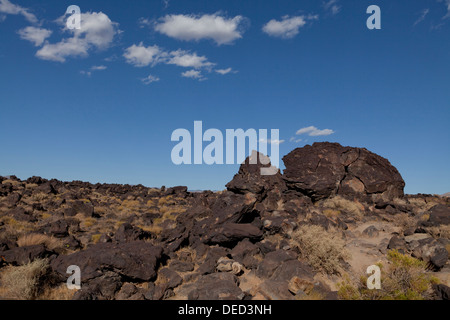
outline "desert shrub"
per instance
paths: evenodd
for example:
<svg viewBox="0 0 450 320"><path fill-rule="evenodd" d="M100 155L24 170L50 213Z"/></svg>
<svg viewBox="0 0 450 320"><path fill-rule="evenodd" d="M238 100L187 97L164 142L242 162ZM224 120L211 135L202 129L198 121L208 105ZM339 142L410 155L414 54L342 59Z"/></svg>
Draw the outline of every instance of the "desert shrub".
<svg viewBox="0 0 450 320"><path fill-rule="evenodd" d="M96 224L97 224L97 219L90 217L86 218L82 218L82 219L80 223L80 227L86 230L92 227ZM75 216L78 217L78 216L79 215Z"/></svg>
<svg viewBox="0 0 450 320"><path fill-rule="evenodd" d="M319 203L325 208L337 211L341 213L345 213L349 214L354 217L359 219L363 216L364 206L360 203L356 201L352 201L344 198L340 196L334 196L336 197L326 199ZM333 214L336 215L336 213Z"/></svg>
<svg viewBox="0 0 450 320"><path fill-rule="evenodd" d="M2 180L1 184L10 184L14 186L19 186L23 184L19 181L8 179L3 181Z"/></svg>
<svg viewBox="0 0 450 320"><path fill-rule="evenodd" d="M400 227L402 232L404 232L409 229L417 226L417 221L407 213L401 213L394 216L394 221L393 221L396 226Z"/></svg>
<svg viewBox="0 0 450 320"><path fill-rule="evenodd" d="M47 249L52 250L63 247L61 240L49 236L44 234L40 234L33 233L33 234L21 235L17 241L17 245L20 247L23 247L35 245L43 244Z"/></svg>
<svg viewBox="0 0 450 320"><path fill-rule="evenodd" d="M103 234L95 234L91 236L91 239L94 244L98 243L99 242L102 235Z"/></svg>
<svg viewBox="0 0 450 320"><path fill-rule="evenodd" d="M47 194L43 193L34 193L31 197L32 200L36 202L40 202L49 198L49 196Z"/></svg>
<svg viewBox="0 0 450 320"><path fill-rule="evenodd" d="M8 266L2 271L1 278L1 284L6 290L5 295L9 298L23 300L31 300L36 298L42 290L43 288L41 279L48 273L49 265L47 259L39 259L22 266Z"/></svg>
<svg viewBox="0 0 450 320"><path fill-rule="evenodd" d="M158 200L158 206L164 206L176 204L176 201L172 198L174 197L170 195L168 196L163 197Z"/></svg>
<svg viewBox="0 0 450 320"><path fill-rule="evenodd" d="M437 239L440 238L450 239L450 225L439 225L441 226L437 226L429 227L425 228L426 232L430 234L432 236Z"/></svg>
<svg viewBox="0 0 450 320"><path fill-rule="evenodd" d="M341 269L342 269L341 264L347 256L347 253L344 247L345 244L340 234L333 230L326 230L320 226L310 225L303 225L293 235L293 241L297 244L301 251L303 256L307 259L310 265L317 270L332 274L340 273Z"/></svg>
<svg viewBox="0 0 450 320"><path fill-rule="evenodd" d="M354 285L347 279L340 284L338 294L341 299L356 300L418 300L431 299L433 294L432 289L433 284L438 283L438 280L427 272L425 262L406 255L402 254L395 250L390 250L387 257L390 264L385 268L382 264L378 264L381 270L381 289L377 290L371 290L367 288L367 276L361 276L358 283Z"/></svg>

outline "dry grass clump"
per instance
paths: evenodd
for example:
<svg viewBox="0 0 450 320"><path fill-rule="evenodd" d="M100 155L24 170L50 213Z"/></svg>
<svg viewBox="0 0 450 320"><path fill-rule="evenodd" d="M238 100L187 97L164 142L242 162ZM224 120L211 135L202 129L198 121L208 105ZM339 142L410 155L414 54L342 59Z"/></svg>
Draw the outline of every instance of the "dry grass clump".
<svg viewBox="0 0 450 320"><path fill-rule="evenodd" d="M63 243L58 239L49 236L44 234L39 234L34 233L20 236L17 242L18 247L23 247L42 244L48 249L50 250L54 250L63 247Z"/></svg>
<svg viewBox="0 0 450 320"><path fill-rule="evenodd" d="M49 287L45 288L41 295L40 295L36 298L39 300L72 300L72 299L74 295L77 290L74 290L68 289L66 284L63 284L57 287Z"/></svg>
<svg viewBox="0 0 450 320"><path fill-rule="evenodd" d="M333 230L326 230L320 226L310 225L301 226L294 234L292 238L294 242L300 249L303 255L308 261L311 266L317 270L330 274L339 274L342 270L341 263L349 256L344 247L345 243L339 233Z"/></svg>
<svg viewBox="0 0 450 320"><path fill-rule="evenodd" d="M450 239L450 225L439 225L441 226L437 226L429 227L425 228L426 232L430 234L433 237L437 239L440 238Z"/></svg>
<svg viewBox="0 0 450 320"><path fill-rule="evenodd" d="M21 182L14 180L8 179L3 181L2 180L1 184L10 184L14 186L18 186L22 184Z"/></svg>
<svg viewBox="0 0 450 320"><path fill-rule="evenodd" d="M74 216L80 220L80 227L85 230L88 230L98 223L96 222L98 222L96 218L92 218L92 217L85 218L83 215L77 214L78 215Z"/></svg>
<svg viewBox="0 0 450 320"><path fill-rule="evenodd" d="M356 201L351 201L340 196L336 196L332 198L326 199L319 203L324 207L328 215L336 216L341 213L345 213L349 214L353 217L359 219L363 217L364 207L362 204ZM333 211L327 211L327 209L331 210Z"/></svg>
<svg viewBox="0 0 450 320"><path fill-rule="evenodd" d="M390 250L388 254L389 265L385 268L382 264L378 264L381 270L381 289L376 290L371 290L367 288L367 277L363 275L355 286L347 279L339 285L339 289L338 293L340 298L346 300L428 300L432 298L433 292L432 285L440 281L431 275L426 270L426 264L425 262L400 253L395 250Z"/></svg>
<svg viewBox="0 0 450 320"><path fill-rule="evenodd" d="M425 212L429 210L437 204L439 203L435 201L425 201L425 199L419 198L408 198L408 202L412 205L417 209L419 209L415 211L418 213L421 212Z"/></svg>
<svg viewBox="0 0 450 320"><path fill-rule="evenodd" d="M394 221L393 221L396 226L400 227L402 232L404 232L409 229L417 226L417 220L410 216L409 214L405 213L401 213L394 216Z"/></svg>
<svg viewBox="0 0 450 320"><path fill-rule="evenodd" d="M42 292L43 288L42 278L48 273L49 265L47 259L39 259L22 266L8 266L2 271L1 278L1 287L3 287L3 294L6 298L24 300L31 300L36 299L40 292Z"/></svg>
<svg viewBox="0 0 450 320"><path fill-rule="evenodd" d="M35 202L40 202L49 198L49 195L44 193L33 193L31 196L31 200Z"/></svg>

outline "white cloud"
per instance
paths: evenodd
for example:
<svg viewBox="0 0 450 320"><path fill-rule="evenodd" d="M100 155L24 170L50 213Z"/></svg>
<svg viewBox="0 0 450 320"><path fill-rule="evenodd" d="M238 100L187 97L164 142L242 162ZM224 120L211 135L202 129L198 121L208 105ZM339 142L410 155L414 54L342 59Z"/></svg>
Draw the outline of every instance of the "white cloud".
<svg viewBox="0 0 450 320"><path fill-rule="evenodd" d="M0 0L0 12L2 13L16 15L22 15L28 22L32 23L36 23L39 21L38 20L35 15L30 12L29 9L20 6L12 3L8 0Z"/></svg>
<svg viewBox="0 0 450 320"><path fill-rule="evenodd" d="M197 53L191 53L191 52L179 49L175 51L168 52L156 45L145 47L142 42L138 45L133 45L125 49L124 57L128 63L138 67L145 67L150 65L153 66L159 63L163 63L188 68L208 68L214 66L215 64L208 61L207 57L197 55Z"/></svg>
<svg viewBox="0 0 450 320"><path fill-rule="evenodd" d="M88 55L88 50L89 46L86 41L78 38L68 38L54 44L47 43L40 49L36 52L36 56L41 59L45 60L49 60L59 62L65 62L67 57L84 57Z"/></svg>
<svg viewBox="0 0 450 320"><path fill-rule="evenodd" d="M204 79L201 73L201 71L197 70L190 70L186 71L181 74L182 76L183 77L195 79L200 79L198 80Z"/></svg>
<svg viewBox="0 0 450 320"><path fill-rule="evenodd" d="M289 141L292 142L298 143L304 140L302 139L298 139L295 137L291 137Z"/></svg>
<svg viewBox="0 0 450 320"><path fill-rule="evenodd" d="M293 16L295 17L284 16L281 21L276 21L278 20L273 19L263 26L262 30L269 35L275 37L285 38L285 39L294 37L299 33L299 29L304 26L308 20L314 20L318 19L318 16L313 16L311 15L307 16L301 15L303 16Z"/></svg>
<svg viewBox="0 0 450 320"><path fill-rule="evenodd" d="M270 139L260 139L259 142L261 143L265 143L270 144L279 145L285 142L285 140L273 139L274 140Z"/></svg>
<svg viewBox="0 0 450 320"><path fill-rule="evenodd" d="M323 6L326 9L324 10L330 11L332 15L335 15L339 13L341 9L341 7L342 6L338 5L338 0L329 0L329 1L324 3Z"/></svg>
<svg viewBox="0 0 450 320"><path fill-rule="evenodd" d="M310 126L308 127L302 128L297 131L296 134L297 135L307 134L310 136L327 136L335 133L334 131L330 129L326 129L320 130L314 126Z"/></svg>
<svg viewBox="0 0 450 320"><path fill-rule="evenodd" d="M450 0L445 0L444 2L446 6L447 10L447 14L443 17L444 19L449 18L450 18ZM442 0L438 0L441 2L442 2Z"/></svg>
<svg viewBox="0 0 450 320"><path fill-rule="evenodd" d="M22 39L32 42L36 46L41 46L44 42L52 33L52 31L47 29L30 26L27 27L18 31L18 33Z"/></svg>
<svg viewBox="0 0 450 320"><path fill-rule="evenodd" d="M143 28L147 26L151 26L152 25L152 21L149 19L142 17L138 19L138 23L141 29L142 28Z"/></svg>
<svg viewBox="0 0 450 320"><path fill-rule="evenodd" d="M148 76L140 80L146 85L148 85L154 82L157 82L161 80L157 77L152 75L148 75Z"/></svg>
<svg viewBox="0 0 450 320"><path fill-rule="evenodd" d="M133 65L137 67L143 67L156 64L162 61L162 60L167 54L160 48L157 45L145 47L141 41L138 45L133 45L125 49L124 57L128 63Z"/></svg>
<svg viewBox="0 0 450 320"><path fill-rule="evenodd" d="M83 71L85 70L80 71L80 73L89 77L91 77L91 76L94 71L102 71L107 69L107 66L101 65L97 66L93 66L87 71Z"/></svg>
<svg viewBox="0 0 450 320"><path fill-rule="evenodd" d="M95 71L99 71L106 70L107 68L107 66L101 65L97 66L93 66L92 65L91 70Z"/></svg>
<svg viewBox="0 0 450 320"><path fill-rule="evenodd" d="M230 67L231 68L221 69L216 69L215 72L221 74L221 75L225 75L229 73L236 73L236 71L232 71L234 70Z"/></svg>
<svg viewBox="0 0 450 320"><path fill-rule="evenodd" d="M430 10L430 8L429 10L428 8L423 10L420 17L414 22L414 26L415 26L424 20L428 14Z"/></svg>
<svg viewBox="0 0 450 320"><path fill-rule="evenodd" d="M242 38L242 24L245 19L241 16L237 16L233 18L226 18L216 14L206 14L201 16L191 15L180 15L167 15L159 20L161 21L155 24L155 30L165 35L179 40L190 41L198 41L204 39L209 39L215 41L218 45L227 44L231 44L234 40Z"/></svg>
<svg viewBox="0 0 450 320"><path fill-rule="evenodd" d="M99 49L103 50L109 47L112 43L116 34L120 33L117 27L117 23L111 21L107 15L101 12L81 13L81 29L68 30L65 26L64 30L73 33L72 38L66 38L55 44L45 43L43 47L36 53L36 57L46 60L61 62L65 62L67 57L87 56L90 49ZM63 22L64 16L57 21Z"/></svg>
<svg viewBox="0 0 450 320"><path fill-rule="evenodd" d="M179 49L170 53L170 57L167 63L172 64L183 67L198 68L207 67L211 67L215 64L210 62L205 56L199 56L195 53L191 53L187 51Z"/></svg>
<svg viewBox="0 0 450 320"><path fill-rule="evenodd" d="M82 70L81 69L80 74L85 75L89 77L91 77L92 73L93 72L89 71Z"/></svg>

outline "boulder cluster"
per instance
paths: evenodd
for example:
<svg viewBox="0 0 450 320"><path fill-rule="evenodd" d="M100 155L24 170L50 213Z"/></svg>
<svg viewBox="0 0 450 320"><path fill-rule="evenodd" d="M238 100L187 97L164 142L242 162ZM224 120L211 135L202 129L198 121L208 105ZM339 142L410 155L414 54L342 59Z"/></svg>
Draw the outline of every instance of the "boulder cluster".
<svg viewBox="0 0 450 320"><path fill-rule="evenodd" d="M126 299L139 300L184 299L298 299L315 293L324 299L338 299L337 289L324 279L295 240L296 231L302 226L319 226L325 230L335 230L349 243L357 240L356 226L372 221L382 222L393 221L400 216L410 219L407 228L395 230L376 249L379 255L392 248L426 261L434 272L442 272L448 269L449 239L435 233L450 224L450 203L448 199L425 195L405 196L403 191L405 184L399 172L385 159L365 149L340 146L336 143L316 143L292 151L283 158L286 169L273 175L261 175L261 168L271 164L252 163L248 157L223 192L189 192L186 187L163 188L149 188L139 185L92 184L78 181L66 182L33 177L23 181L13 176L0 178L0 280L2 271L15 266L22 266L37 259L48 259L51 287L65 282L69 276L66 268L76 264L81 270L81 290L74 292L73 299ZM362 236L373 237L384 231L374 227L363 231ZM343 270L351 271L349 261L341 261ZM256 152L251 157L264 157ZM353 203L350 208L340 204ZM440 290L448 290L445 284Z"/></svg>

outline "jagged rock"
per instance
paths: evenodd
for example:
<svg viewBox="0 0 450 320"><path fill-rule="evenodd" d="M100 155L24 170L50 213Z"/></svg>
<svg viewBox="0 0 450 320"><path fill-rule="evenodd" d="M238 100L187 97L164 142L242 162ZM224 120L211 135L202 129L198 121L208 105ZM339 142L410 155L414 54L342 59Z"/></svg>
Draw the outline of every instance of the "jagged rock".
<svg viewBox="0 0 450 320"><path fill-rule="evenodd" d="M81 281L87 281L99 277L107 270L113 270L118 274L124 277L138 281L150 281L156 277L156 270L162 257L162 248L153 246L152 244L141 241L133 241L135 242L121 243L117 244L113 243L103 243L94 245L87 249L65 256L60 256L51 262L52 269L63 277L67 276L66 271L68 266L73 265L79 266L81 270Z"/></svg>
<svg viewBox="0 0 450 320"><path fill-rule="evenodd" d="M181 272L188 272L193 271L195 266L194 265L192 262L186 261L173 260L170 264L170 268L176 271Z"/></svg>
<svg viewBox="0 0 450 320"><path fill-rule="evenodd" d="M167 286L168 289L173 289L180 285L181 284L183 280L176 271L175 271L170 268L167 267L160 270L159 269L158 275L163 277Z"/></svg>
<svg viewBox="0 0 450 320"><path fill-rule="evenodd" d="M444 284L438 284L434 286L435 291L440 299L443 300L450 300L450 287Z"/></svg>
<svg viewBox="0 0 450 320"><path fill-rule="evenodd" d="M213 230L209 237L209 243L214 244L227 245L231 243L234 244L244 239L256 240L260 240L262 238L263 232L257 227L251 224L246 224L228 223L223 225L223 227Z"/></svg>
<svg viewBox="0 0 450 320"><path fill-rule="evenodd" d="M64 220L59 220L50 224L49 233L53 236L57 238L63 238L67 236L68 236L68 234L69 224Z"/></svg>
<svg viewBox="0 0 450 320"><path fill-rule="evenodd" d="M235 261L240 262L244 267L252 269L256 269L258 262L254 257L260 252L260 248L247 239L244 239L235 246L230 252L231 256Z"/></svg>
<svg viewBox="0 0 450 320"><path fill-rule="evenodd" d="M429 218L427 222L426 221L424 225L429 226L450 225L450 208L444 205L440 204L439 204L431 208L427 213L429 214Z"/></svg>
<svg viewBox="0 0 450 320"><path fill-rule="evenodd" d="M6 199L6 203L7 203L9 207L13 207L19 203L19 202L22 197L19 193L13 193L9 195L8 195Z"/></svg>
<svg viewBox="0 0 450 320"><path fill-rule="evenodd" d="M407 251L406 245L406 241L402 238L397 235L394 235L390 240L388 245L388 249L398 250L400 253L405 254Z"/></svg>
<svg viewBox="0 0 450 320"><path fill-rule="evenodd" d="M198 279L193 290L189 292L188 297L189 300L241 300L246 296L238 286L239 283L237 277L230 273L214 273L202 276Z"/></svg>
<svg viewBox="0 0 450 320"><path fill-rule="evenodd" d="M131 283L124 283L120 290L116 295L115 298L117 300L127 300L137 292L137 289L135 285Z"/></svg>
<svg viewBox="0 0 450 320"><path fill-rule="evenodd" d="M363 230L362 233L364 235L371 238L379 235L379 231L376 227L372 225Z"/></svg>
<svg viewBox="0 0 450 320"><path fill-rule="evenodd" d="M18 247L2 252L0 252L0 256L5 263L13 265L23 265L33 261L37 259L47 258L53 254L53 252L47 250L44 245L40 244L36 245L22 247Z"/></svg>
<svg viewBox="0 0 450 320"><path fill-rule="evenodd" d="M288 282L284 281L270 280L270 279L265 281L258 287L258 292L268 300L293 300L295 299L294 295L290 291Z"/></svg>
<svg viewBox="0 0 450 320"><path fill-rule="evenodd" d="M283 262L297 259L297 254L292 251L278 250L276 251L270 252L266 254L263 261L259 265L256 271L257 275L264 278L269 278L273 275L275 271Z"/></svg>
<svg viewBox="0 0 450 320"><path fill-rule="evenodd" d="M237 193L246 193L248 192L256 194L261 194L267 191L275 189L282 191L286 190L286 186L278 169L272 166L271 167L270 158L258 152L253 151L251 156L249 157L242 163L238 172L230 182L226 186L228 190Z"/></svg>
<svg viewBox="0 0 450 320"><path fill-rule="evenodd" d="M150 238L151 236L150 232L147 232L138 227L133 226L129 223L123 223L119 228L116 233L114 237L114 241L119 242L129 242L138 240L142 240Z"/></svg>
<svg viewBox="0 0 450 320"><path fill-rule="evenodd" d="M402 196L405 183L396 168L391 165L388 160L377 155L365 149L360 148L344 147L337 143L322 142L296 149L283 158L286 167L283 176L288 187L306 194L316 201L338 194L347 195L380 195L385 199L391 199Z"/></svg>
<svg viewBox="0 0 450 320"><path fill-rule="evenodd" d="M222 257L227 255L229 251L225 248L219 247L213 247L208 250L208 251L204 260L200 265L197 271L200 275L212 273L214 272L217 264L217 261Z"/></svg>
<svg viewBox="0 0 450 320"><path fill-rule="evenodd" d="M110 271L107 271L99 277L94 279L90 281L88 285L82 285L82 289L77 291L74 296L72 300L110 300L114 299L116 293L118 292L122 285L121 277L115 273Z"/></svg>
<svg viewBox="0 0 450 320"><path fill-rule="evenodd" d="M420 259L424 261L429 263L432 268L436 270L440 270L446 263L448 259L449 255L448 251L446 249L442 244L430 237L424 239L411 241L408 245L409 249L412 251L412 256Z"/></svg>

